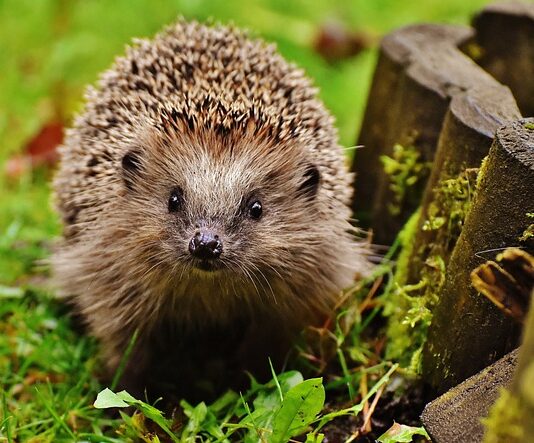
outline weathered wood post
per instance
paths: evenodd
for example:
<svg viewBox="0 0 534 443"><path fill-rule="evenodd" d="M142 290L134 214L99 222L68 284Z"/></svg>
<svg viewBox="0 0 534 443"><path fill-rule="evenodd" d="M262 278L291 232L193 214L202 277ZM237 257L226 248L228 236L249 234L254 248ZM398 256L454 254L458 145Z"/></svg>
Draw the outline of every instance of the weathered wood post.
<svg viewBox="0 0 534 443"><path fill-rule="evenodd" d="M484 435L484 426L481 420L486 417L494 403L498 400L502 388L510 386L517 366L518 350L514 350L490 366L477 373L428 404L421 415L422 422L432 438L433 443L456 443L481 442Z"/></svg>
<svg viewBox="0 0 534 443"><path fill-rule="evenodd" d="M488 156L479 174L477 192L457 243L450 259L445 283L435 310L423 357L423 375L427 382L439 393L443 392L489 365L517 345L520 331L513 321L504 317L496 307L473 288L470 281L470 272L483 262L504 248L514 246L524 247L532 253L534 249L534 237L526 234L530 232L534 210L534 119L523 119L507 125L498 130Z"/></svg>
<svg viewBox="0 0 534 443"><path fill-rule="evenodd" d="M475 182L478 168L489 150L496 130L506 123L520 118L520 114L514 99L508 88L493 83L487 84L482 77L480 86L465 93L454 96L446 116L439 140L431 175L422 198L420 216L415 235L407 278L408 283L414 283L420 280L425 261L430 257L439 257L446 266L462 227L464 219L475 191Z"/></svg>
<svg viewBox="0 0 534 443"><path fill-rule="evenodd" d="M487 6L473 19L473 26L475 30L475 44L467 44L466 50L482 67L499 81L510 87L524 116L534 116L534 3L529 2L507 1Z"/></svg>
<svg viewBox="0 0 534 443"><path fill-rule="evenodd" d="M364 146L355 153L353 169L356 173L354 209L362 224L373 229L375 234L375 242L387 244L391 242L408 216L418 205L424 183L424 175L411 195L405 195L403 201L397 201L395 214L387 203L394 203L395 197L391 192L389 177L385 174L381 159L383 155L392 156L394 144L416 148L415 154L419 153L419 162L426 163L433 159L436 144L448 103L451 89L459 89L457 76L448 77L448 67L455 64L457 48L472 36L472 29L461 27L430 25L409 26L387 35L381 42L379 57L367 103L367 107L361 129L358 144ZM465 57L464 64L474 64Z"/></svg>
<svg viewBox="0 0 534 443"><path fill-rule="evenodd" d="M402 225L419 205L434 156L445 115L452 97L465 93L477 98L482 103L491 100L491 96L483 94L484 89L493 89L503 101L496 111L497 123L508 120L504 117L506 105L511 109L513 101L509 92L501 92L505 88L457 48L472 39L472 31L468 28L429 24L405 27L384 37L381 45L379 58L358 143L364 147L355 153L353 169L356 173L354 209L357 217L375 232L374 242L387 245L392 242ZM399 178L385 171L383 163L385 156L400 164ZM515 107L511 112L511 118L517 118L519 114ZM396 184L397 179L406 182Z"/></svg>
<svg viewBox="0 0 534 443"><path fill-rule="evenodd" d="M424 425L435 443L451 443L482 442L486 423L489 438L486 443L515 442L524 425L534 426L534 413L529 410L528 399L525 403L517 396L522 395L529 396L528 391L534 387L534 372L528 376L530 364L534 362L534 314L532 314L533 323L525 326L523 334L526 338L521 348L517 349L427 404L421 416ZM524 325L534 288L534 257L523 250L515 248L509 248L497 256L497 261L490 260L477 268L471 275L472 284L501 309L502 313L509 316L519 323ZM515 377L514 387L519 384L522 393L508 391ZM527 379L517 383L523 368ZM517 369L518 354L521 354L522 365ZM534 391L532 391L530 406L534 406ZM531 418L530 423L526 423L525 411ZM532 343L529 345L529 334L532 334Z"/></svg>

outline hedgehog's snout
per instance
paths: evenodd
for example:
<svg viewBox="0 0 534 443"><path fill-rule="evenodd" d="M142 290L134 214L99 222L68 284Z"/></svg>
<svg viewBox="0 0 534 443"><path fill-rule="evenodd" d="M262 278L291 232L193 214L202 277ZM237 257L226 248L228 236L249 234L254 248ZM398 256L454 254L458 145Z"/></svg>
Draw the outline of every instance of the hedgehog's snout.
<svg viewBox="0 0 534 443"><path fill-rule="evenodd" d="M223 245L222 241L217 234L209 230L198 230L189 243L189 253L196 258L203 260L209 260L218 258L223 251Z"/></svg>

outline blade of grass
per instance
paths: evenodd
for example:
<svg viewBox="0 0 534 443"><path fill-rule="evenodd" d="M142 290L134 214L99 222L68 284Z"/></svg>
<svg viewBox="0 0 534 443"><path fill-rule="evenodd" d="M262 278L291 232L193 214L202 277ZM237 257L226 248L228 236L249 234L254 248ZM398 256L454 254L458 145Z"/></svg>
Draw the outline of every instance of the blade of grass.
<svg viewBox="0 0 534 443"><path fill-rule="evenodd" d="M123 374L134 346L137 340L139 331L140 330L136 329L130 340L126 349L123 355L115 373L110 387L111 390L114 391Z"/></svg>
<svg viewBox="0 0 534 443"><path fill-rule="evenodd" d="M36 386L35 391L37 396L45 408L50 414L58 426L64 429L74 441L78 440L73 432L61 417L57 413Z"/></svg>
<svg viewBox="0 0 534 443"><path fill-rule="evenodd" d="M13 442L11 434L11 420L12 416L9 412L7 403L7 399L4 389L2 392L2 423L0 423L0 429L1 431L4 427L6 431L6 435L8 443L12 443Z"/></svg>
<svg viewBox="0 0 534 443"><path fill-rule="evenodd" d="M269 357L269 363L273 379L275 383L280 397L280 401L283 402L283 395L281 387L275 371L273 367L271 359Z"/></svg>

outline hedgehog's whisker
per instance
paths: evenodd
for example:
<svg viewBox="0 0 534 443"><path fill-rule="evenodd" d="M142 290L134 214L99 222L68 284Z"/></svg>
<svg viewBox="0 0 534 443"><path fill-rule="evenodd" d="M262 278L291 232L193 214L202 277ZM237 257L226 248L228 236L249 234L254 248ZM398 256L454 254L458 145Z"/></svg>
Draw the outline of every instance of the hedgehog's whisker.
<svg viewBox="0 0 534 443"><path fill-rule="evenodd" d="M265 275L262 271L257 265L253 264L252 263L253 268L258 272L267 284L269 288L270 292L275 303L276 304L277 302L276 297L274 293L273 289L269 281Z"/></svg>
<svg viewBox="0 0 534 443"><path fill-rule="evenodd" d="M241 264L236 262L236 264L244 275L246 275L248 280L252 283L259 297L260 296L261 298L261 294L250 272L245 266Z"/></svg>

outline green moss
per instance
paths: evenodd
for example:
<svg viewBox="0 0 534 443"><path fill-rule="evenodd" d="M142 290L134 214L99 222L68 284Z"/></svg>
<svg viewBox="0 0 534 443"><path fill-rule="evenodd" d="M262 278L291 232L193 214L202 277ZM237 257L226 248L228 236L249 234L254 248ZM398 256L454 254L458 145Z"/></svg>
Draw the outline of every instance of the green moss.
<svg viewBox="0 0 534 443"><path fill-rule="evenodd" d="M529 225L518 239L523 242L528 240L529 239L534 238L534 223ZM534 213L528 213L525 215L529 218L534 218Z"/></svg>
<svg viewBox="0 0 534 443"><path fill-rule="evenodd" d="M422 245L418 251L414 251L417 228L420 224L418 211L407 223L401 234L402 251L399 257L393 282L386 296L384 315L389 316L388 327L388 345L386 351L386 358L397 360L405 367L416 373L420 372L422 350L432 318L432 309L436 304L440 293L445 282L447 261L460 233L474 194L477 169L466 169L456 177L443 176L434 190L434 198L427 211L428 215L422 226L423 231L432 231L431 241ZM417 282L408 284L408 274L413 262L414 257L421 258L421 267Z"/></svg>
<svg viewBox="0 0 534 443"><path fill-rule="evenodd" d="M483 443L499 443L503 442L512 443L527 441L523 439L523 429L521 423L523 419L523 415L520 400L509 391L502 388L500 396L491 409L488 417L482 420L486 430Z"/></svg>
<svg viewBox="0 0 534 443"><path fill-rule="evenodd" d="M524 128L530 130L534 130L534 122L527 122L523 124Z"/></svg>
<svg viewBox="0 0 534 443"><path fill-rule="evenodd" d="M435 231L433 243L441 249L449 251L455 243L462 229L465 218L468 212L473 198L476 185L478 168L469 168L463 170L460 174L453 178L449 178L445 177L441 179L438 185L434 190L434 200L428 205L427 218L421 228L425 231Z"/></svg>
<svg viewBox="0 0 534 443"><path fill-rule="evenodd" d="M478 175L477 173L476 188L480 188L480 184L484 177L486 172L489 155L485 157L484 157L479 168Z"/></svg>
<svg viewBox="0 0 534 443"><path fill-rule="evenodd" d="M522 371L519 381L522 397L530 408L534 408L534 361L529 363L527 367Z"/></svg>
<svg viewBox="0 0 534 443"><path fill-rule="evenodd" d="M393 358L402 362L404 367L411 366L409 349L411 348L411 335L408 330L409 328L408 324L402 322L406 312L415 307L410 303L412 299L409 294L413 288L407 287L406 283L410 260L414 246L414 242L420 217L420 207L409 219L399 234L398 239L401 249L397 262L394 275L391 280L382 297L383 307L384 305L383 316L389 317L387 335L388 339L387 341L388 345L386 350L387 358Z"/></svg>
<svg viewBox="0 0 534 443"><path fill-rule="evenodd" d="M393 193L393 197L392 201L388 203L388 209L391 215L395 216L400 214L405 206L411 206L417 203L420 197L417 185L423 182L428 177L430 169L430 163L424 162L421 158L421 153L413 145L405 147L400 144L394 144L391 157L384 155L380 157L385 173L389 176L390 182L390 189Z"/></svg>
<svg viewBox="0 0 534 443"><path fill-rule="evenodd" d="M408 220L398 236L400 244L401 250L396 263L395 282L399 285L404 285L407 281L407 276L411 257L415 244L415 235L419 222L421 211L419 207Z"/></svg>
<svg viewBox="0 0 534 443"><path fill-rule="evenodd" d="M389 296L389 301L387 305L389 309L385 310L385 315L389 315L388 330L388 345L386 351L386 358L398 361L412 372L420 373L421 367L421 355L423 346L426 340L427 332L432 320L432 313L431 308L436 304L438 296L445 281L445 264L442 258L438 256L431 256L425 261L419 282L413 284L395 285L392 292Z"/></svg>
<svg viewBox="0 0 534 443"><path fill-rule="evenodd" d="M397 360L406 368L416 373L420 372L420 360L422 348L426 337L426 333L431 320L431 313L427 306L433 304L419 294L426 292L437 294L437 288L431 289L436 284L441 285L444 280L443 270L439 265L439 256L428 261L428 269L423 278L417 284L407 284L407 275L413 250L416 231L419 224L420 210L417 210L410 218L399 235L399 239L402 249L398 259L395 273L389 286L384 295L384 315L389 317L387 336L388 336L388 345L386 351L386 358Z"/></svg>
<svg viewBox="0 0 534 443"><path fill-rule="evenodd" d="M483 56L484 52L483 48L478 44L475 42L471 42L465 46L464 51L469 57L476 61L480 60Z"/></svg>

